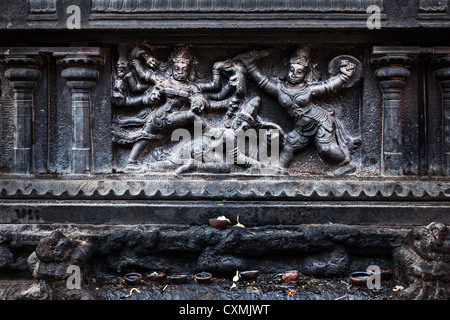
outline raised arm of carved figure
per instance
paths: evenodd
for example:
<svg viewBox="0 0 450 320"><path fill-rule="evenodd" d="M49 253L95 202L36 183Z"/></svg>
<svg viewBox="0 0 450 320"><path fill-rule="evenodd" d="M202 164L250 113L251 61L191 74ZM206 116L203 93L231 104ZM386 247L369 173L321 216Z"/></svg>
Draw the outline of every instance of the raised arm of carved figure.
<svg viewBox="0 0 450 320"><path fill-rule="evenodd" d="M118 92L113 92L113 98L117 106L122 107L128 107L132 108L141 107L145 107L155 105L159 103L162 95L164 91L162 87L158 86L153 86L146 91L142 94L138 96L125 96Z"/></svg>
<svg viewBox="0 0 450 320"><path fill-rule="evenodd" d="M128 86L133 94L140 93L141 93L149 88L149 84L143 83L137 79L136 78L133 73L133 72L129 71L125 76L125 78L128 84Z"/></svg>
<svg viewBox="0 0 450 320"><path fill-rule="evenodd" d="M256 50L241 54L235 57L235 60L242 62L248 73L251 79L256 83L257 87L264 91L273 96L278 96L279 91L278 86L278 82L263 73L258 67L257 62L261 59L269 55L273 51L270 49L260 51L256 51Z"/></svg>
<svg viewBox="0 0 450 320"><path fill-rule="evenodd" d="M325 81L319 83L315 83L311 84L311 96L319 96L332 93L341 88L348 83L355 73L355 64L347 60L342 60L339 64L339 72L337 75L330 78Z"/></svg>
<svg viewBox="0 0 450 320"><path fill-rule="evenodd" d="M213 67L212 74L212 80L207 82L198 82L197 84L203 92L204 91L216 91L220 89L221 83L221 79L220 72L221 74L222 65L225 63L222 61L220 62L216 62Z"/></svg>
<svg viewBox="0 0 450 320"><path fill-rule="evenodd" d="M157 70L161 63L150 53L150 49L143 45L141 45L136 47L132 50L131 57L133 67L138 78L141 81L154 83L153 78Z"/></svg>

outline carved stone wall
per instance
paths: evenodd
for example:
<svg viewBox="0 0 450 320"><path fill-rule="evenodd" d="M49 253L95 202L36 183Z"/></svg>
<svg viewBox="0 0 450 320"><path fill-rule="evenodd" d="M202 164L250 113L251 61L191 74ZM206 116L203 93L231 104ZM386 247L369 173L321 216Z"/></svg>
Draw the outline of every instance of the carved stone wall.
<svg viewBox="0 0 450 320"><path fill-rule="evenodd" d="M209 209L216 209L214 201L256 201L247 214L256 225L280 221L270 206L257 206L267 200L288 202L295 217L286 223L314 222L314 213L317 208L317 220L362 224L427 224L431 218L446 223L450 185L449 100L449 40L442 36L450 27L446 2L418 1L233 1L79 0L81 30L67 30L67 2L5 0L0 7L6 13L0 17L0 31L4 41L0 50L0 77L2 93L0 113L0 192L3 223L26 221L47 222L70 221L70 213L80 209L79 222L90 215L83 209L94 203L105 210L102 217L92 217L96 221L133 222L104 201L117 201L128 208L128 200L138 201L135 218L139 224L145 217L146 200L206 201ZM367 25L369 5L380 7L381 30L369 30ZM238 148L238 135L252 128L257 136L248 137L243 149ZM147 221L172 221L156 208ZM231 138L231 147L220 154L216 148ZM376 207L382 206L385 222L378 219ZM56 199L66 201L68 211L61 213L61 204ZM414 215L408 216L408 204L413 203ZM175 211L184 206L180 203L172 203ZM183 220L193 224L194 219L183 215Z"/></svg>

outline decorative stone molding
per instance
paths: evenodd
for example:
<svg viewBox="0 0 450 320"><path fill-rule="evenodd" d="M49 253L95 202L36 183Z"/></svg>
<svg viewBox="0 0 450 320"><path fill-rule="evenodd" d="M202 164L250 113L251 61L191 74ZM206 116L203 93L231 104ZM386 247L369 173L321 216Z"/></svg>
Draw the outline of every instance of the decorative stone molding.
<svg viewBox="0 0 450 320"><path fill-rule="evenodd" d="M448 1L446 0L420 0L419 7L419 12L432 13L443 13L447 12L448 8Z"/></svg>
<svg viewBox="0 0 450 320"><path fill-rule="evenodd" d="M348 0L344 1L332 0L306 0L300 1L278 0L173 0L166 1L155 0L92 0L88 25L100 28L105 25L105 20L122 28L137 29L178 29L182 23L184 28L258 28L271 28L283 25L287 28L299 27L304 28L315 28L327 25L331 27L341 26L347 28L351 27L366 28L366 22L369 15L366 10L372 5L377 5L380 9L382 21L387 19L382 0ZM320 25L311 21L315 19L320 19Z"/></svg>
<svg viewBox="0 0 450 320"><path fill-rule="evenodd" d="M67 85L71 93L73 128L73 138L71 152L71 173L85 173L90 171L91 167L91 111L90 92L95 83L99 75L96 67L103 64L102 58L98 56L91 57L80 54L70 54L60 58L57 63L63 67L61 75L67 80Z"/></svg>
<svg viewBox="0 0 450 320"><path fill-rule="evenodd" d="M166 1L154 0L139 0L135 1L125 0L92 0L92 12L113 12L117 13L138 12L281 12L285 11L288 12L365 12L370 5L375 4L382 7L382 1L365 0L329 1L312 0L296 1L280 0L282 1L266 0L252 0L244 1L214 0L210 1L200 0L170 0Z"/></svg>
<svg viewBox="0 0 450 320"><path fill-rule="evenodd" d="M4 176L0 183L0 193L4 199L22 197L42 198L58 196L73 198L88 199L99 197L106 199L121 199L122 197L138 199L203 199L250 200L254 199L265 200L350 200L361 199L384 200L395 198L403 200L414 200L433 199L448 200L450 196L450 182L435 179L427 181L422 179L398 178L394 180L389 180L373 178L347 178L343 181L337 179L314 176L309 179L299 179L298 177L268 176L252 177L248 175L219 175L220 181L208 180L209 175L199 174L190 176L185 179L178 179L162 174L152 175L132 175L97 176L97 179L90 179L79 176L69 176L53 179L42 177L31 183L27 180Z"/></svg>
<svg viewBox="0 0 450 320"><path fill-rule="evenodd" d="M34 107L33 98L33 93L36 83L40 76L39 68L42 64L41 58L36 54L32 56L28 55L16 55L12 54L3 60L5 67L5 76L11 83L14 93L14 162L13 169L15 173L32 173L33 169L32 158L33 132L33 111Z"/></svg>
<svg viewBox="0 0 450 320"><path fill-rule="evenodd" d="M55 20L57 19L56 12L56 8L57 0L28 0L29 5L28 20L37 20L42 21Z"/></svg>

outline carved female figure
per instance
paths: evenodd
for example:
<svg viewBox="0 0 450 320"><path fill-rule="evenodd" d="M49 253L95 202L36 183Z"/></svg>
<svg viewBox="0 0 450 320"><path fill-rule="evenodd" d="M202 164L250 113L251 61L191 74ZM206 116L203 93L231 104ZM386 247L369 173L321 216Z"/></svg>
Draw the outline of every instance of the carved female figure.
<svg viewBox="0 0 450 320"><path fill-rule="evenodd" d="M280 166L284 168L289 167L295 153L306 148L313 139L319 154L324 160L334 163L343 165L351 161L351 155L359 141L351 139L340 139L345 133L335 117L312 102L313 98L330 94L347 84L355 73L355 65L346 59L339 62L339 73L325 81L308 83L306 79L310 63L309 48L299 48L290 59L287 81L270 78L261 72L257 65L257 61L271 52L269 51L253 51L239 55L236 59L240 60L247 69L251 79L256 83L259 88L276 98L281 106L295 119L295 128L288 134L280 155Z"/></svg>

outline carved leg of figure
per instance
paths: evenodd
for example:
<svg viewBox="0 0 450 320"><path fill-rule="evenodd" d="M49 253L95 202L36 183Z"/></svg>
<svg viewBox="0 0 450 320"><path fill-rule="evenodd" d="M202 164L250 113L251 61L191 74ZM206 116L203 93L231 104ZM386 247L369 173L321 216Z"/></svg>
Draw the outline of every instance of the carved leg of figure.
<svg viewBox="0 0 450 320"><path fill-rule="evenodd" d="M204 132L208 129L208 125L207 124L204 120L191 110L187 110L189 111L183 111L177 112L173 114L172 123L170 124L170 128L180 128L192 123L198 122L201 123L202 127L202 132Z"/></svg>
<svg viewBox="0 0 450 320"><path fill-rule="evenodd" d="M280 158L279 162L281 167L286 169L289 168L295 153L305 149L310 143L310 138L302 134L302 128L297 128L292 131L286 136L286 141L280 154ZM287 174L287 171L284 173Z"/></svg>
<svg viewBox="0 0 450 320"><path fill-rule="evenodd" d="M339 146L336 139L335 128L327 130L324 126L320 126L317 131L315 137L315 144L319 155L323 159L331 163L336 164L343 163L345 161L349 162L350 159L349 154L349 150L342 150L347 149L346 146Z"/></svg>
<svg viewBox="0 0 450 320"><path fill-rule="evenodd" d="M167 160L161 160L163 161L159 161L152 163L146 164L146 169L150 171L157 171L162 170L160 171L169 170L175 170L178 166L178 164L171 162L173 161Z"/></svg>
<svg viewBox="0 0 450 320"><path fill-rule="evenodd" d="M292 161L295 151L296 151L294 147L290 145L286 144L283 148L280 154L280 160L279 160L281 167L288 169L290 165Z"/></svg>
<svg viewBox="0 0 450 320"><path fill-rule="evenodd" d="M176 175L195 171L197 172L210 173L230 173L231 171L231 166L228 165L223 163L202 163L197 161L193 159L191 159L189 163L178 168L175 173L178 174Z"/></svg>
<svg viewBox="0 0 450 320"><path fill-rule="evenodd" d="M336 143L337 142L328 142L326 143L316 143L317 150L321 158L329 162L336 164L342 163L346 159L346 155Z"/></svg>
<svg viewBox="0 0 450 320"><path fill-rule="evenodd" d="M138 141L134 144L127 161L128 163L127 168L130 169L137 169L137 164L139 156L142 154L147 147L150 141L146 140L141 140L139 141Z"/></svg>

